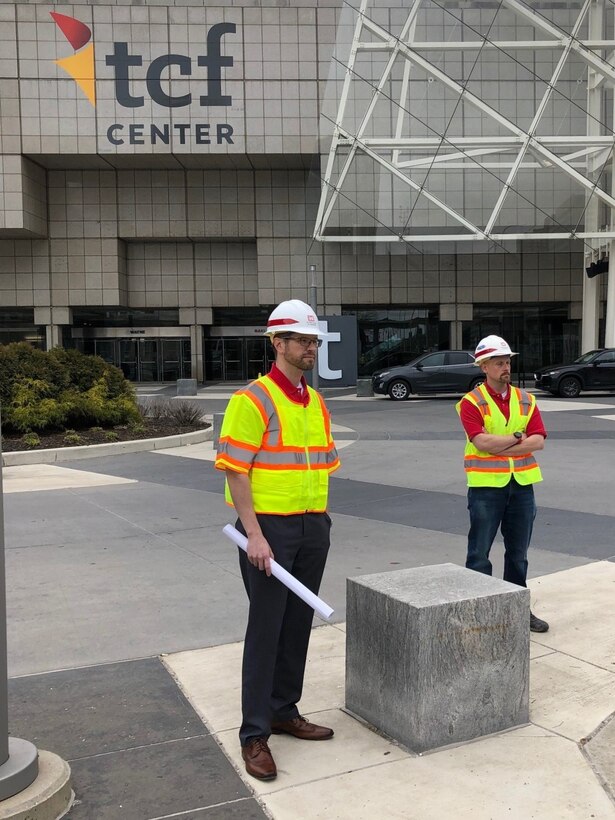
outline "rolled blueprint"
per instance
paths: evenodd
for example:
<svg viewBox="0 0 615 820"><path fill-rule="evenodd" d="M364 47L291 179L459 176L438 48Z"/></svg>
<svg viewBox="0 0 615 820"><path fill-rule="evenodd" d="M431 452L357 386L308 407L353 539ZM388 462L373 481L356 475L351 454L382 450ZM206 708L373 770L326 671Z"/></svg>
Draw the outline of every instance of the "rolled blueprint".
<svg viewBox="0 0 615 820"><path fill-rule="evenodd" d="M333 609L298 580L291 574L272 559L270 562L271 574L299 597L315 611L323 620L329 620L334 611ZM223 533L239 547L247 552L247 538L232 525L228 524L223 529Z"/></svg>

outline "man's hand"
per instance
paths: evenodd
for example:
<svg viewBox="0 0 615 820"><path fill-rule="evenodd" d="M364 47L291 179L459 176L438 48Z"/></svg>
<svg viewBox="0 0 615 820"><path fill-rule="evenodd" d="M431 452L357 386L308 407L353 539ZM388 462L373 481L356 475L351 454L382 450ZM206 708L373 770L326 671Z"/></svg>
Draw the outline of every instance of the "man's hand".
<svg viewBox="0 0 615 820"><path fill-rule="evenodd" d="M247 553L248 561L255 567L266 572L267 576L271 576L271 569L270 562L274 555L267 541L261 532L248 535Z"/></svg>
<svg viewBox="0 0 615 820"><path fill-rule="evenodd" d="M226 475L233 502L248 538L247 551L248 561L259 570L265 570L267 575L271 576L270 560L274 558L272 551L260 528L253 504L250 481L247 475L226 470Z"/></svg>

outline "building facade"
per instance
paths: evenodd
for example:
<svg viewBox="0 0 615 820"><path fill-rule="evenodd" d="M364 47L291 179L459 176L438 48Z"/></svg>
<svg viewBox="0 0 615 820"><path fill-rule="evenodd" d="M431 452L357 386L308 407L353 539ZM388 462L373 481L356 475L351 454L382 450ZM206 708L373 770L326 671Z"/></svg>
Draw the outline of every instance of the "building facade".
<svg viewBox="0 0 615 820"><path fill-rule="evenodd" d="M339 0L201 4L175 3L86 2L60 6L38 1L0 4L0 343L24 339L41 346L75 346L117 364L135 382L192 377L204 382L251 379L269 367L269 350L260 332L273 305L286 298L309 299L310 266L315 266L320 313L357 316L359 375L406 360L427 349L472 347L480 337L495 332L505 336L516 350L521 373L581 353L584 306L593 305L592 345L605 342L608 274L588 281L584 269L611 241L579 238L593 196L528 153L498 221L500 233L536 230L537 225L556 231L558 238L445 241L451 222L436 220L435 197L480 224L497 194L494 177L505 183L510 162L481 160L478 176L462 165L473 156L462 139L499 136L485 122L444 95L428 70L404 80L403 67L387 81L393 90L405 82L403 99L387 91L370 134L396 127L403 110L410 135L440 136L451 147L461 137L462 164L442 174L428 151L410 194L364 154L340 187L329 238L316 232L322 190L338 183L327 171L331 138L356 27L357 10ZM502 3L424 2L411 32L415 42L464 41L472 31L481 42L508 41L510 53L480 47L430 53L430 61L527 129L561 55L551 48L533 54L531 66L509 43L535 37L528 22ZM588 65L572 53L545 118L547 133L582 137L588 119ZM381 71L383 56L376 54L352 70L362 83L353 98L353 128L357 130ZM590 170L585 154L565 161L594 175L596 189L610 191L612 147L604 146ZM553 24L570 33L584 3L532 3ZM368 13L395 37L408 19L408 2L379 4ZM612 137L612 86L605 82L600 105L600 135ZM402 242L365 239L391 224ZM437 233L438 241L412 241L413 234ZM602 28L613 27L612 13L607 9Z"/></svg>

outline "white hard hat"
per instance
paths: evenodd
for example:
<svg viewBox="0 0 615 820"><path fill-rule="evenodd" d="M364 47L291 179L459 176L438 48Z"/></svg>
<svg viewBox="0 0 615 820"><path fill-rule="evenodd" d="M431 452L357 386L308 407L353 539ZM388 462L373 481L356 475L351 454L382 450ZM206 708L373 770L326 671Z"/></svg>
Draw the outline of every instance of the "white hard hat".
<svg viewBox="0 0 615 820"><path fill-rule="evenodd" d="M489 358L500 356L514 356L518 353L512 352L507 342L501 337L495 335L491 335L482 339L476 347L474 364L478 365L481 362Z"/></svg>
<svg viewBox="0 0 615 820"><path fill-rule="evenodd" d="M310 306L300 300L292 299L281 303L274 309L269 318L265 335L272 337L277 334L289 332L300 334L307 334L321 338L325 338L326 334L320 330L317 316Z"/></svg>

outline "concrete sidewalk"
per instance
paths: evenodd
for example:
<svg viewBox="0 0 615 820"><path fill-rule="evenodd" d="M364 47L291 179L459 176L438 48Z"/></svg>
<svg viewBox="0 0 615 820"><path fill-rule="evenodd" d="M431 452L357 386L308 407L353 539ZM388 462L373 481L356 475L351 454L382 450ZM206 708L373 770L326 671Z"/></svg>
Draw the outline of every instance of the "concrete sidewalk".
<svg viewBox="0 0 615 820"><path fill-rule="evenodd" d="M477 820L516 818L543 820L615 818L615 718L615 563L600 562L533 579L530 587L540 615L552 623L546 635L533 635L531 643L530 725L419 757L381 736L344 712L344 624L314 629L302 704L303 714L335 729L335 738L330 743L306 744L287 736L271 736L270 743L279 771L277 780L265 784L245 775L237 738L240 704L241 643L167 655L163 660L185 694L265 810L276 820L368 818L471 818Z"/></svg>

